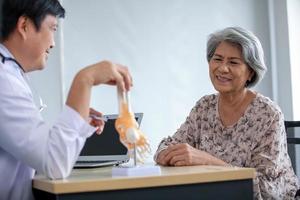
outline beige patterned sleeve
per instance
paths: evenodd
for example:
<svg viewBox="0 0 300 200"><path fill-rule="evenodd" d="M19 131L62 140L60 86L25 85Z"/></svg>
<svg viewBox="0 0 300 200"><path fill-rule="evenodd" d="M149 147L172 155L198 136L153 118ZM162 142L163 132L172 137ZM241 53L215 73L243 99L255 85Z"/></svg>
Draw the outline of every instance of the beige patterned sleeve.
<svg viewBox="0 0 300 200"><path fill-rule="evenodd" d="M254 141L255 146L252 151L251 162L252 167L256 168L257 173L254 182L254 187L255 199L294 199L294 195L296 191L296 187L294 177L291 173L292 169L290 167L290 160L286 159L287 155L286 132L285 134L283 117L281 112L277 112L274 116L268 116L264 119L259 119L266 123L261 123L262 125L257 131L257 133L252 133L257 135Z"/></svg>
<svg viewBox="0 0 300 200"><path fill-rule="evenodd" d="M195 147L196 143L196 138L198 138L194 135L196 134L198 129L200 130L198 126L202 123L197 122L196 124L196 119L198 122L199 118L198 116L197 118L199 111L199 107L197 103L196 105L191 111L189 115L186 120L175 133L172 137L169 136L163 139L160 143L156 152L154 156L154 160L156 161L157 157L160 152L168 147L168 146L181 143L187 143L192 146Z"/></svg>

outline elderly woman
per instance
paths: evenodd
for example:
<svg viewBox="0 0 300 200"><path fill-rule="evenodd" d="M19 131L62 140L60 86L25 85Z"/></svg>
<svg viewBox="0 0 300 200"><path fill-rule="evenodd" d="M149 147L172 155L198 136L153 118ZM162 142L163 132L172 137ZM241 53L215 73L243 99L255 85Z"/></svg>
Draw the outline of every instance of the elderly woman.
<svg viewBox="0 0 300 200"><path fill-rule="evenodd" d="M283 114L278 106L268 98L248 88L254 86L262 79L266 69L263 57L263 50L259 41L252 33L244 29L236 27L231 27L211 34L207 43L207 57L211 82L218 93L202 97L196 104L185 121L173 136L166 138L161 142L154 158L157 164L171 166L204 165L214 165L248 167L256 168L257 176L254 181L255 199L293 199L298 187L298 181L291 166L291 162L287 152L286 134L284 124Z"/></svg>

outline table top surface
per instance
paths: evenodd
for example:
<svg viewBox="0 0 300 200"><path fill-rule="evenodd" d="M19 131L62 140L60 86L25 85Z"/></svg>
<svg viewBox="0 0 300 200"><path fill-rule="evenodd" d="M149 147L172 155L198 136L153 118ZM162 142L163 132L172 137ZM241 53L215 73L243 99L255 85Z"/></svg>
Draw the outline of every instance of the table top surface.
<svg viewBox="0 0 300 200"><path fill-rule="evenodd" d="M74 169L69 177L65 179L56 180L52 180L40 175L36 176L33 180L33 188L34 188L56 194L82 192L102 191L124 189L154 187L176 185L202 183L237 180L252 179L255 175L255 169L251 168L225 167L217 166L187 166L183 167L160 167L161 171L161 174L148 176L112 176L112 167L108 167L84 169Z"/></svg>

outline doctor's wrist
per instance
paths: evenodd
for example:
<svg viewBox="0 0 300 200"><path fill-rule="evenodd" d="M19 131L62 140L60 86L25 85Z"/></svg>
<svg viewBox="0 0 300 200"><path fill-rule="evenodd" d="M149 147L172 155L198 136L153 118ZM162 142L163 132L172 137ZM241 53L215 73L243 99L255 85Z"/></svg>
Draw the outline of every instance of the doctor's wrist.
<svg viewBox="0 0 300 200"><path fill-rule="evenodd" d="M88 72L86 72L88 71L84 69L80 71L79 71L75 77L73 83L73 84L77 84L82 86L85 87L91 87L89 88L93 87L94 83L94 80L92 76L90 76Z"/></svg>

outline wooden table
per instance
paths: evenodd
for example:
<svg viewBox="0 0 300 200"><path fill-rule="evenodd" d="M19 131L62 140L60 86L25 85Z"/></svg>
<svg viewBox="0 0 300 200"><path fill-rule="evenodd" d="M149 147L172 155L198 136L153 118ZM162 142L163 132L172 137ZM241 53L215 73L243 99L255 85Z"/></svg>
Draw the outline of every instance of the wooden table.
<svg viewBox="0 0 300 200"><path fill-rule="evenodd" d="M112 167L88 169L79 169L73 170L71 174L67 179L61 180L50 180L42 176L36 176L33 181L33 188L36 199L98 199L111 199L126 200L141 199L145 200L170 199L234 199L253 200L253 178L255 174L255 170L251 168L219 167L217 166L190 166L188 167L161 167L161 175L137 177L112 177L111 173Z"/></svg>

